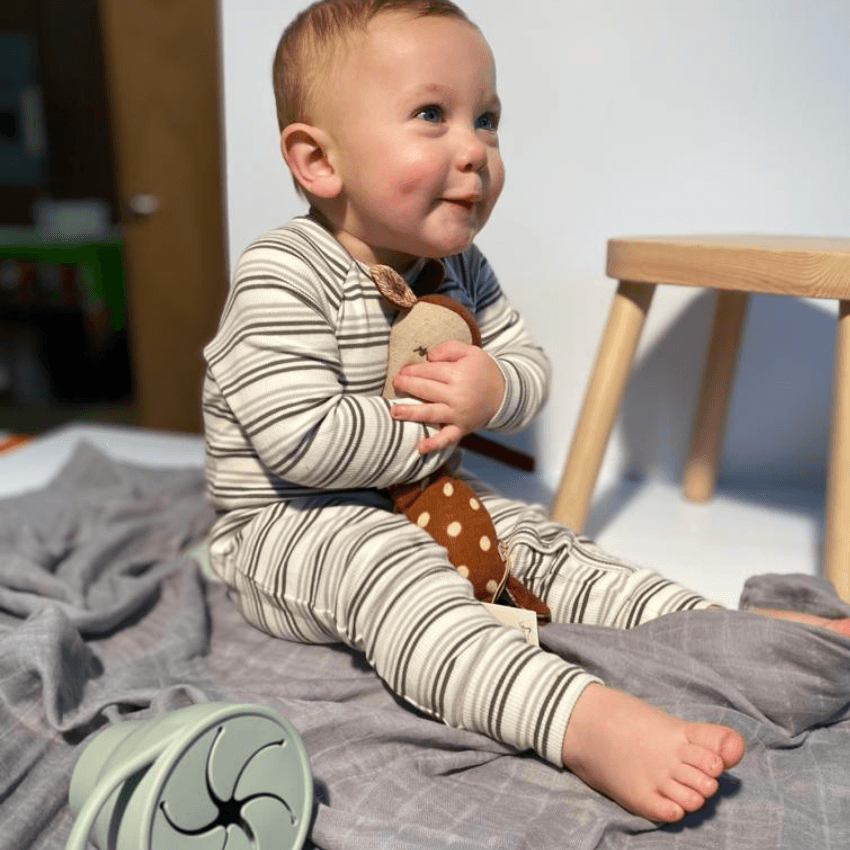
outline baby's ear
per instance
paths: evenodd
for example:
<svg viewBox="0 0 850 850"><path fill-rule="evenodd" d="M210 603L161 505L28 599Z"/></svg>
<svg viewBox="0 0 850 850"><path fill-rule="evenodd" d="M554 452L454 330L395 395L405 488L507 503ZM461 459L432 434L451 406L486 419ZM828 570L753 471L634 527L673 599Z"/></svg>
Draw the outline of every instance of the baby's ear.
<svg viewBox="0 0 850 850"><path fill-rule="evenodd" d="M281 150L283 157L295 179L307 194L321 198L329 199L337 197L342 189L341 180L328 155L328 137L322 129L303 123L293 123L284 128L281 135Z"/></svg>

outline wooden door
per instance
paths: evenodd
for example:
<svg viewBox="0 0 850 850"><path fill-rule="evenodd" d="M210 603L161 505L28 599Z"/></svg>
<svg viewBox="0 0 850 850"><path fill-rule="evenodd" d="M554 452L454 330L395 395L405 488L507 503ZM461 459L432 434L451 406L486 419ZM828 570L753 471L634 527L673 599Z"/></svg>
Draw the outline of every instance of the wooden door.
<svg viewBox="0 0 850 850"><path fill-rule="evenodd" d="M124 236L130 348L138 424L178 431L200 431L200 391L203 373L202 348L213 334L227 286L219 83L218 3L207 0L100 0L99 6L116 162L120 215Z"/></svg>

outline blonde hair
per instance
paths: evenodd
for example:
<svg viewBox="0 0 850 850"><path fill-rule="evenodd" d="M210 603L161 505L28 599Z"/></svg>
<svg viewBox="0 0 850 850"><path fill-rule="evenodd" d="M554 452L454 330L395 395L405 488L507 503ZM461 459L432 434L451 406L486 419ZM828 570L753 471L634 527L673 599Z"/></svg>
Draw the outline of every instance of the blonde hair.
<svg viewBox="0 0 850 850"><path fill-rule="evenodd" d="M406 12L415 17L439 16L456 18L471 24L465 13L450 0L319 0L300 13L285 30L278 44L273 63L273 83L278 123L281 131L290 124L298 122L313 123L315 106L322 86L326 82L334 63L349 46L353 37L365 32L370 21L378 15L387 12Z"/></svg>

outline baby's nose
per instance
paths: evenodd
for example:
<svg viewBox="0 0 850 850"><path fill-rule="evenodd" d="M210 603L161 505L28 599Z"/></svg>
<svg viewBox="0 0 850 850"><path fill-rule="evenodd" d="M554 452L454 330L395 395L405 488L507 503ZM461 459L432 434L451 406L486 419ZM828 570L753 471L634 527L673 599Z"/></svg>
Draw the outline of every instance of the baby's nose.
<svg viewBox="0 0 850 850"><path fill-rule="evenodd" d="M487 149L486 147L476 132L473 131L465 134L459 149L459 158L461 170L477 172L483 170L487 163Z"/></svg>

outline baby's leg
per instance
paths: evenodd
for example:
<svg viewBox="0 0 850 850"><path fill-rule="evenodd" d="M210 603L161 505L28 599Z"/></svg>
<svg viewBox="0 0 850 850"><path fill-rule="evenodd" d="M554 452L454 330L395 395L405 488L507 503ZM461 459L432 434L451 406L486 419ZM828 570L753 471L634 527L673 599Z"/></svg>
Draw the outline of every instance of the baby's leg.
<svg viewBox="0 0 850 850"><path fill-rule="evenodd" d="M564 764L587 784L610 797L629 811L652 820L672 822L701 807L718 789L717 777L740 760L744 751L744 742L740 735L728 727L684 721L629 695L598 684L589 684L573 709L564 739L562 753Z"/></svg>
<svg viewBox="0 0 850 850"><path fill-rule="evenodd" d="M471 587L446 561L443 550L406 518L347 504L324 504L316 510L275 507L245 530L232 581L244 617L270 633L296 640L341 640L360 649L393 691L423 710L453 726L478 731L522 749L532 748L556 765L565 762L582 779L636 813L660 819L677 819L686 808L663 810L661 785L666 775L690 773L676 763L706 750L721 760L702 765L709 780L735 760L736 732L718 727L713 739L693 729L694 743L686 748L689 725L636 700L598 685L582 668L527 644L517 630L500 625L472 596ZM600 712L598 692L607 696L605 709L621 723L595 729L592 718ZM682 801L691 808L713 790L703 782L698 797ZM635 719L645 714L641 744L634 742ZM628 567L615 569L615 578L630 587Z"/></svg>
<svg viewBox="0 0 850 850"><path fill-rule="evenodd" d="M576 534L564 525L549 519L539 507L503 498L485 490L481 497L490 512L499 537L508 543L511 572L551 608L553 622L588 624L623 629L629 629L669 613L709 608L715 603L661 576L657 572L632 565L607 553L588 539Z"/></svg>
<svg viewBox="0 0 850 850"><path fill-rule="evenodd" d="M531 749L560 767L562 744L571 709L587 684L598 680L577 665L527 643L520 630L501 624L473 595L471 584L449 564L444 549L407 517L349 503L343 497L270 507L241 531L241 542L230 569L219 570L234 591L241 614L250 622L273 635L306 642L341 641L364 652L370 664L394 692L418 708L456 728L477 731L522 750Z"/></svg>
<svg viewBox="0 0 850 850"><path fill-rule="evenodd" d="M701 807L718 789L717 776L742 758L745 743L739 734L727 726L686 722L634 697L598 684L588 684L573 708L562 745L563 764L591 786L607 795L630 811L653 820L674 821ZM485 500L500 532L511 541L512 568L521 580L548 602L555 620L628 628L673 611L709 608L713 603L647 570L640 570L606 554L594 544L530 508L500 498Z"/></svg>

